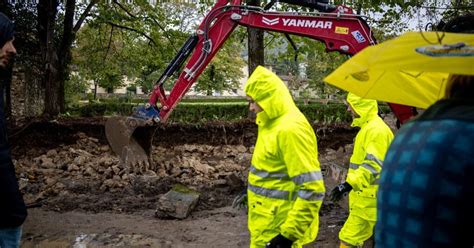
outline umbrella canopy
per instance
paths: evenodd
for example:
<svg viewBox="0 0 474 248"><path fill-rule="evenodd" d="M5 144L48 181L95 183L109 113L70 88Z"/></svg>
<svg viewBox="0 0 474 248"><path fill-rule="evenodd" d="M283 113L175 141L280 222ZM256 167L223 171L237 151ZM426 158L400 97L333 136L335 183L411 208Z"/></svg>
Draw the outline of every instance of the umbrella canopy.
<svg viewBox="0 0 474 248"><path fill-rule="evenodd" d="M374 46L367 47L347 61L323 80L342 89L353 93L361 97L423 108L427 108L436 101L444 97L448 74L474 75L474 34L445 33L435 32L409 32L401 36Z"/></svg>

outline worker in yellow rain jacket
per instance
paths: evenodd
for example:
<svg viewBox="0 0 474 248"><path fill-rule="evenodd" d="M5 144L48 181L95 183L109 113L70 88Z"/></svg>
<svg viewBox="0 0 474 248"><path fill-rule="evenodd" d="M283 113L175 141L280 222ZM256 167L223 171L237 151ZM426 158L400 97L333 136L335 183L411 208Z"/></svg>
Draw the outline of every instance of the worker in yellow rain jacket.
<svg viewBox="0 0 474 248"><path fill-rule="evenodd" d="M248 226L251 237L251 247L299 247L314 240L317 236L319 221L319 212L325 193L325 189L318 159L316 136L308 121L296 106L285 84L275 74L260 65L252 74L245 85L245 92L250 103L249 109L256 113L256 122L258 126L258 136L248 177Z"/></svg>
<svg viewBox="0 0 474 248"><path fill-rule="evenodd" d="M331 200L336 201L340 200L349 191L349 206L350 212L347 220L339 233L339 237L341 241L340 247L360 247L368 239L373 235L373 231L376 220L376 198L379 176L382 169L384 157L393 138L393 133L383 120L378 115L378 106L376 100L363 99L349 92L347 97L348 109L354 118L351 126L361 127L360 131L357 133L354 144L353 153L350 159L349 170L345 182L335 187L331 192Z"/></svg>

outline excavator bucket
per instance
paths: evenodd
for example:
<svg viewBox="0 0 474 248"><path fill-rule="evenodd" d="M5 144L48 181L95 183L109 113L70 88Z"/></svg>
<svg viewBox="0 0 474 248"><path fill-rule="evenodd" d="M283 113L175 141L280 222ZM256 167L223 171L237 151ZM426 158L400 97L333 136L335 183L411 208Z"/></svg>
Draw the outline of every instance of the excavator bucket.
<svg viewBox="0 0 474 248"><path fill-rule="evenodd" d="M145 171L150 169L150 156L153 137L157 127L151 120L147 120L131 117L109 117L105 125L106 137L113 151L120 157L121 163L135 171Z"/></svg>

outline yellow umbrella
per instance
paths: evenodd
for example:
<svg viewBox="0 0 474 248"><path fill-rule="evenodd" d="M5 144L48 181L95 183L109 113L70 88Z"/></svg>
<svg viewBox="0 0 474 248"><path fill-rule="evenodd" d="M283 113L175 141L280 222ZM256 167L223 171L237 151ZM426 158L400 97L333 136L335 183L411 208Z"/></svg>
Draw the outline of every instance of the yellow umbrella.
<svg viewBox="0 0 474 248"><path fill-rule="evenodd" d="M437 100L443 98L446 85L446 80L449 74L474 75L474 34L468 34L425 32L409 32L401 36L374 46L367 47L347 61L323 80L326 82L365 98L423 108L427 108ZM441 45L437 41L441 39Z"/></svg>

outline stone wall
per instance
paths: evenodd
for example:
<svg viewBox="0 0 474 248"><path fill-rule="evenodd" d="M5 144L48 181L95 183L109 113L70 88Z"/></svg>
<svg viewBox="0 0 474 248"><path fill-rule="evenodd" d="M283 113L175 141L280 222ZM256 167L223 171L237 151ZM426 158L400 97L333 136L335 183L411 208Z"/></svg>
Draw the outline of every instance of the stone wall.
<svg viewBox="0 0 474 248"><path fill-rule="evenodd" d="M11 88L12 113L11 117L13 122L21 122L28 118L40 116L44 110L44 88L42 85L40 77L30 69L18 66L14 68L12 79Z"/></svg>

